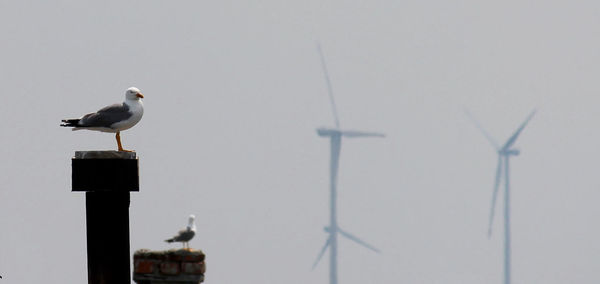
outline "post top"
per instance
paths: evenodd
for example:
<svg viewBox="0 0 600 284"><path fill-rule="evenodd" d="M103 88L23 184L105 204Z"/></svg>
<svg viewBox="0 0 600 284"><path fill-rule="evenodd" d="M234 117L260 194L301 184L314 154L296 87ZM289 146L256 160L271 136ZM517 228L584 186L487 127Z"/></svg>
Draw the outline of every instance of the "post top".
<svg viewBox="0 0 600 284"><path fill-rule="evenodd" d="M137 159L136 152L126 152L111 150L100 151L99 149L95 151L75 151L74 159Z"/></svg>

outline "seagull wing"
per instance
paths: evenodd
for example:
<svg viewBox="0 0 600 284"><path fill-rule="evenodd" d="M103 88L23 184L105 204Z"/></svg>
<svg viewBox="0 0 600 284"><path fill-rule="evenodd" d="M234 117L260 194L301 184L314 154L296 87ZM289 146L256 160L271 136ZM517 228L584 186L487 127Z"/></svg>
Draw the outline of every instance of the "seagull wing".
<svg viewBox="0 0 600 284"><path fill-rule="evenodd" d="M113 124L127 119L133 115L129 110L129 107L124 103L120 104L114 104L101 109L94 113L90 113L83 116L80 120L77 126L80 127L109 127Z"/></svg>
<svg viewBox="0 0 600 284"><path fill-rule="evenodd" d="M182 230L178 232L178 233L173 239L178 242L186 242L190 240L194 237L195 233L194 231L190 230Z"/></svg>

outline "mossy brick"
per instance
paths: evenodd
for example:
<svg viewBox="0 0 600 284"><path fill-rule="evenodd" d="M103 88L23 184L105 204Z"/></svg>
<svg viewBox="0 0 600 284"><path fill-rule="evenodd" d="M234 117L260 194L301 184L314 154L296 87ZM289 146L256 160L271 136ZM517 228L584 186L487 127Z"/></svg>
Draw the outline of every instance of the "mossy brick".
<svg viewBox="0 0 600 284"><path fill-rule="evenodd" d="M180 274L180 263L176 262L172 262L168 261L170 262L164 262L160 263L160 271L162 274L169 275L176 275Z"/></svg>
<svg viewBox="0 0 600 284"><path fill-rule="evenodd" d="M206 270L206 267L204 262L186 262L182 263L183 273L190 274L204 274Z"/></svg>

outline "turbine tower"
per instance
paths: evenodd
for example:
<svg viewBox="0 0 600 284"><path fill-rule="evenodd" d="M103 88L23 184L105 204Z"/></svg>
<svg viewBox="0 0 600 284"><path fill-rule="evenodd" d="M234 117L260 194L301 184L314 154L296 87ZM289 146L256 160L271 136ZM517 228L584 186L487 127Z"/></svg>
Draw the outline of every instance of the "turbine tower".
<svg viewBox="0 0 600 284"><path fill-rule="evenodd" d="M335 128L321 128L317 129L318 136L330 138L331 155L330 160L330 225L324 228L325 232L328 233L328 237L313 266L314 269L328 248L330 249L330 284L337 284L337 239L338 233L342 236L347 238L369 249L379 253L380 251L358 238L343 230L338 226L337 217L337 184L336 180L337 176L341 146L341 141L342 137L354 138L357 137L385 137L381 133L347 130L341 130L339 120L337 114L332 88L325 61L320 45L317 45L325 78L335 123Z"/></svg>
<svg viewBox="0 0 600 284"><path fill-rule="evenodd" d="M491 238L495 206L500 183L503 178L503 170L504 172L504 183L505 187L504 196L504 266L504 284L510 284L511 268L510 262L511 256L510 227L510 182L509 161L510 157L519 155L520 151L512 147L520 134L537 111L533 110L526 119L507 141L501 147L496 142L474 118L468 111L465 111L467 115L474 123L496 150L498 154L498 159L491 204L488 233L488 238Z"/></svg>

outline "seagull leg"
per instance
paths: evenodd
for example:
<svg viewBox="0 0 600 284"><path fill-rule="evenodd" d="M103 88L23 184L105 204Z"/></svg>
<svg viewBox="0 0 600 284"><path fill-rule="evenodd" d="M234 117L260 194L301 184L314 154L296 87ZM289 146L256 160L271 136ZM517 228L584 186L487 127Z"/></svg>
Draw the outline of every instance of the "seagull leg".
<svg viewBox="0 0 600 284"><path fill-rule="evenodd" d="M120 139L120 132L117 132L116 135L116 139L118 147L118 151L123 151L122 145Z"/></svg>
<svg viewBox="0 0 600 284"><path fill-rule="evenodd" d="M118 151L125 152L132 152L131 150L127 150L123 149L120 138L120 132L117 132L116 135L116 139L118 146Z"/></svg>

